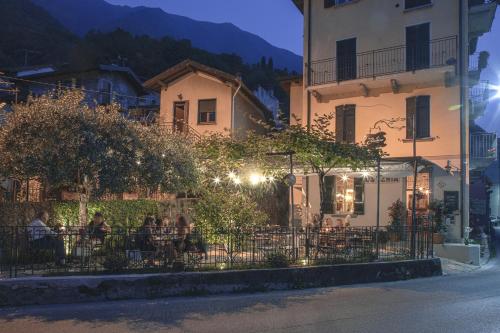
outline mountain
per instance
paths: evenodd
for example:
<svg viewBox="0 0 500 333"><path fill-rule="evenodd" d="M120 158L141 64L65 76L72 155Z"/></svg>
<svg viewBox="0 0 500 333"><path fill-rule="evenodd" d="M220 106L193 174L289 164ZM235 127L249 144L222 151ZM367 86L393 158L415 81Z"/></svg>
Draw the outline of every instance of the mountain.
<svg viewBox="0 0 500 333"><path fill-rule="evenodd" d="M286 68L300 72L302 71L302 58L292 52L274 46L258 36L242 30L232 24L226 23L221 24L198 21L182 16L167 13L157 8L120 6L110 4L102 0L32 0L32 2L40 6L46 10L70 31L81 36L92 30L98 30L104 32L113 31L117 28L121 28L135 35L146 35L156 38L167 36L177 39L189 39L193 46L215 53L234 53L240 55L247 63L258 63L262 57L273 58L275 66L279 68Z"/></svg>
<svg viewBox="0 0 500 333"><path fill-rule="evenodd" d="M33 4L28 0L0 0L0 20L2 28L0 30L0 66L4 68L24 65L25 61L29 64L52 63L60 62L67 57L68 51L71 46L78 38L69 32L55 19L49 14L41 8Z"/></svg>

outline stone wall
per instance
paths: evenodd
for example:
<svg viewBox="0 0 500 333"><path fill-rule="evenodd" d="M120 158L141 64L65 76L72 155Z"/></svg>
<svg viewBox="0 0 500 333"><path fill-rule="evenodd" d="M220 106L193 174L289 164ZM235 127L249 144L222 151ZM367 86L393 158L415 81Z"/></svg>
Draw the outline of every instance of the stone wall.
<svg viewBox="0 0 500 333"><path fill-rule="evenodd" d="M227 293L259 292L275 290L297 289L336 286L362 283L385 282L442 275L441 263L439 259L393 262L295 268L194 273L116 276L36 278L15 279L0 281L0 306L74 303L133 299L156 298L179 296L205 295Z"/></svg>

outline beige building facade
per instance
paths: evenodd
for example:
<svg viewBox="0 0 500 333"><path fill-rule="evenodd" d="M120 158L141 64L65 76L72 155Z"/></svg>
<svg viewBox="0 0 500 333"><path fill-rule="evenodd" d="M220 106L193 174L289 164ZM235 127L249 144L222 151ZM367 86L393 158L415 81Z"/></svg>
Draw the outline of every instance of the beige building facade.
<svg viewBox="0 0 500 333"><path fill-rule="evenodd" d="M176 131L197 136L215 133L231 135L242 135L247 131L254 131L261 132L266 129L261 124L266 122L272 117L267 109L253 94L245 85L240 78L190 60L186 60L149 80L145 84L146 88L158 91L161 97L159 123Z"/></svg>
<svg viewBox="0 0 500 333"><path fill-rule="evenodd" d="M304 75L284 82L290 93L292 122L308 127L318 115L334 114L331 126L340 142L363 143L367 135L382 131L386 133L386 152L389 158L397 158L399 163L382 163L380 207L380 226L389 223L388 208L398 199L404 203L410 216L413 192L413 129L415 123L416 153L420 161L417 183L417 214L425 217L429 212L429 203L433 200L444 200L448 208L448 241L454 241L466 237L468 222L468 107L468 59L472 43L477 43L478 33L471 40L469 16L474 5L465 0L293 0L304 15ZM323 212L329 221L349 220L352 226L368 226L377 224L377 190L374 169L354 172L335 170L329 175L327 191L329 203ZM295 188L296 208L302 224L309 223L320 211L319 188L317 175L303 176Z"/></svg>

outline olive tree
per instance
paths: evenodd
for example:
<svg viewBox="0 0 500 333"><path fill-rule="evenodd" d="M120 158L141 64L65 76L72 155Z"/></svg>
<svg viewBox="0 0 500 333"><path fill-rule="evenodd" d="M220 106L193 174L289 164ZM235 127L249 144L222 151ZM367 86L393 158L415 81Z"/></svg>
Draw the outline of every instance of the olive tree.
<svg viewBox="0 0 500 333"><path fill-rule="evenodd" d="M86 206L91 196L106 193L121 193L137 189L138 186L169 191L181 191L192 187L196 182L196 169L189 145L167 133L161 133L160 129L145 128L124 118L118 105L92 106L87 103L83 92L76 90L55 91L38 97L30 97L26 103L15 105L12 113L8 114L0 131L0 176L24 179L38 179L52 189L73 189L79 193L80 203L80 223L85 224L87 219Z"/></svg>

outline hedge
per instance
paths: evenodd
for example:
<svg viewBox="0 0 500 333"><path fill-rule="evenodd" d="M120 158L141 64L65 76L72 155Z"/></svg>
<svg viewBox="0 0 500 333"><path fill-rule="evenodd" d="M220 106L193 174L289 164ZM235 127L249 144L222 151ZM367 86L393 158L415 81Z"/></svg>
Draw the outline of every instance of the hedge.
<svg viewBox="0 0 500 333"><path fill-rule="evenodd" d="M115 227L138 227L142 224L147 214L153 214L158 217L171 216L178 212L187 213L193 203L183 200L176 200L165 202L141 199L142 200L132 200L96 201L88 203L88 213L90 220L96 211L103 213L105 219L108 224ZM75 201L69 201L61 202L53 201L55 202L35 203L4 203L0 204L0 225L27 225L34 217L37 211L44 209L48 210L50 215L49 225L61 224L65 226L73 226L78 225L79 202Z"/></svg>
<svg viewBox="0 0 500 333"><path fill-rule="evenodd" d="M103 201L89 202L88 207L89 222L96 212L101 212L109 225L116 227L136 227L141 225L148 214L159 216L163 211L159 202L147 200L137 200L133 201ZM53 205L53 222L60 223L65 226L73 226L78 225L79 202L58 202Z"/></svg>

